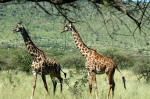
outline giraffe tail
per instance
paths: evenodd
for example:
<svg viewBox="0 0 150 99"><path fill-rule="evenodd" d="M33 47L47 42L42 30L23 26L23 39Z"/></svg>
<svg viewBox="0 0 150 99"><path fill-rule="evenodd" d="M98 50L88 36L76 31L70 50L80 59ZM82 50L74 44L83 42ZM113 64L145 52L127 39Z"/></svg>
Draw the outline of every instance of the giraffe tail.
<svg viewBox="0 0 150 99"><path fill-rule="evenodd" d="M124 85L125 90L126 88L126 80L124 76L122 76L122 80ZM122 75L123 75L117 66L116 67L116 68L121 74Z"/></svg>
<svg viewBox="0 0 150 99"><path fill-rule="evenodd" d="M122 76L123 83L124 85L125 90L126 88L126 80L124 76Z"/></svg>
<svg viewBox="0 0 150 99"><path fill-rule="evenodd" d="M61 69L61 72L63 72L65 77L65 79L67 74Z"/></svg>

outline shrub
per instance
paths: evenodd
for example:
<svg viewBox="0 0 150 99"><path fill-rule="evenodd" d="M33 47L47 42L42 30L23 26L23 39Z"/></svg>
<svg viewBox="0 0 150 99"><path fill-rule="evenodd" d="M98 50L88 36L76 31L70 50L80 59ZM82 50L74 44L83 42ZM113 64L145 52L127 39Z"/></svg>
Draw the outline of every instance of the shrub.
<svg viewBox="0 0 150 99"><path fill-rule="evenodd" d="M128 55L125 53L123 53L115 49L110 49L108 50L107 50L103 52L103 56L104 56L113 60L116 64L116 65L122 69L123 69L134 66L134 58L133 57Z"/></svg>
<svg viewBox="0 0 150 99"><path fill-rule="evenodd" d="M67 79L64 80L64 83L68 85L69 89L68 89L72 94L73 95L78 99L79 98L82 96L82 92L83 92L85 87L88 82L87 75L88 77L87 72L84 68L84 70L81 70L80 72L77 70L73 71L75 70L72 71L71 69L68 74L69 74L67 78ZM78 77L75 75L79 75L80 73L80 76ZM74 78L73 82L72 79L72 78Z"/></svg>
<svg viewBox="0 0 150 99"><path fill-rule="evenodd" d="M149 59L139 59L139 62L135 64L135 66L133 68L134 73L137 75L138 80L141 80L143 78L148 82L150 82L150 63Z"/></svg>
<svg viewBox="0 0 150 99"><path fill-rule="evenodd" d="M4 65L6 65L6 63L2 61L0 61L0 71L3 70Z"/></svg>
<svg viewBox="0 0 150 99"><path fill-rule="evenodd" d="M77 70L83 68L84 68L84 63L85 65L84 60L82 56L67 56L67 57L63 59L61 63L62 63L62 65L68 68L75 68Z"/></svg>
<svg viewBox="0 0 150 99"><path fill-rule="evenodd" d="M12 64L12 58L13 54L10 52L14 52L13 51L8 49L2 48L0 48L0 66L1 70L4 70L15 69L14 65L13 67Z"/></svg>
<svg viewBox="0 0 150 99"><path fill-rule="evenodd" d="M27 72L29 73L31 70L32 57L25 51L20 51L22 52L17 53L14 55L12 65L15 66L16 69Z"/></svg>

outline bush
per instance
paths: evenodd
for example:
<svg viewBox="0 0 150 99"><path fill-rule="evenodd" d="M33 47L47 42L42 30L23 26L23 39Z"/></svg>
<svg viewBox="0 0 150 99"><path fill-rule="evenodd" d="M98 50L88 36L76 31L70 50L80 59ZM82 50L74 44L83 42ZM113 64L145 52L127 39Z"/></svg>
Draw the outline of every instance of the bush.
<svg viewBox="0 0 150 99"><path fill-rule="evenodd" d="M103 52L103 56L104 56L113 60L119 68L123 69L134 66L134 58L133 57L128 55L125 53L119 52L118 50L114 49L111 49L107 50Z"/></svg>
<svg viewBox="0 0 150 99"><path fill-rule="evenodd" d="M61 60L63 62L61 62L64 67L71 68L75 68L77 70L83 68L85 68L85 64L84 59L82 56L68 56Z"/></svg>
<svg viewBox="0 0 150 99"><path fill-rule="evenodd" d="M3 70L19 70L27 72L30 72L31 68L31 63L32 59L31 57L26 50L22 50L10 49L0 48L0 69Z"/></svg>
<svg viewBox="0 0 150 99"><path fill-rule="evenodd" d="M150 63L149 59L139 59L139 62L135 64L135 66L133 68L134 73L137 75L138 80L141 80L143 78L148 82L150 82Z"/></svg>
<svg viewBox="0 0 150 99"><path fill-rule="evenodd" d="M15 54L15 57L14 55L12 65L16 67L14 68L21 71L24 71L29 73L31 70L32 57L25 51L21 51L21 52Z"/></svg>
<svg viewBox="0 0 150 99"><path fill-rule="evenodd" d="M88 82L87 75L88 77L87 72L85 69L83 71L82 69L79 73L79 70L70 70L68 74L67 79L64 79L64 83L68 85L69 87L69 89L68 89L71 93L73 95L78 99L79 98L82 96L82 92L84 91L86 84L88 84ZM79 77L75 76L77 75L81 75ZM74 80L71 79L74 78Z"/></svg>
<svg viewBox="0 0 150 99"><path fill-rule="evenodd" d="M4 65L6 65L6 63L2 61L0 61L0 71L3 70Z"/></svg>
<svg viewBox="0 0 150 99"><path fill-rule="evenodd" d="M2 48L0 48L0 66L1 70L5 70L14 69L16 68L11 65L12 63L12 58L13 54L11 53L12 51L8 49Z"/></svg>

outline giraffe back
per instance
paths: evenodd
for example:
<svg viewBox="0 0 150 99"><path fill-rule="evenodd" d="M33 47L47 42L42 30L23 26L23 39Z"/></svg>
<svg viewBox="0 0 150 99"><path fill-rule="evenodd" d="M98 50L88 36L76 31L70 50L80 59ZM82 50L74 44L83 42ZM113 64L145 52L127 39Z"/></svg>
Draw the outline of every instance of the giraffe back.
<svg viewBox="0 0 150 99"><path fill-rule="evenodd" d="M86 63L85 64L86 68L90 71L93 71L98 74L101 73L107 72L109 69L115 68L116 64L115 66L114 60L113 62L112 60L101 55L95 50L91 50L88 55L86 59Z"/></svg>
<svg viewBox="0 0 150 99"><path fill-rule="evenodd" d="M54 59L52 59L48 57L46 57L46 59L44 63L43 64L44 67L42 71L46 73L44 74L48 74L55 75L60 74L61 67L59 63Z"/></svg>

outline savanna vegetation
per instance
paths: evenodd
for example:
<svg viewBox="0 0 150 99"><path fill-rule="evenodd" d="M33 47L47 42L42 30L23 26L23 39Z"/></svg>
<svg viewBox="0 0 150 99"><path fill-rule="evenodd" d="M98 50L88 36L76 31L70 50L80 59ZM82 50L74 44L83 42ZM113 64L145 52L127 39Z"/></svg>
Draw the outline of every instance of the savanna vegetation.
<svg viewBox="0 0 150 99"><path fill-rule="evenodd" d="M50 98L55 99L88 99L89 90L88 85L87 77L87 73L84 67L84 60L83 58L76 48L71 34L70 32L64 33L60 33L64 25L64 21L61 17L51 16L51 17L44 12L40 9L35 7L33 3L26 3L19 5L12 5L4 6L0 5L0 99L23 99L30 98L32 89L32 79L31 66L32 57L28 54L22 38L20 34L13 34L12 30L18 22L22 21L23 24L29 32L29 34L37 46L45 52L47 56L57 59L61 65L65 72L67 72L67 77L64 81L63 94L60 93L59 87L57 87L56 96L53 95L52 90L53 88L51 80L49 76L47 76L48 87L50 91L50 96L47 95L40 77L38 77L37 86L35 93L35 99L46 99ZM150 41L150 35L149 30L145 29L147 36L145 41L144 35L136 31L134 37L130 36L124 36L123 34L131 35L130 33L120 21L119 26L116 32L112 33L113 38L116 38L112 40L106 32L103 21L98 16L94 16L95 12L93 12L92 18L88 12L92 12L92 10L88 10L87 12L81 13L82 17L84 20L83 22L79 22L75 24L85 43L90 47L96 50L104 56L108 57L115 61L118 66L126 78L127 88L128 89L124 90L122 81L120 73L116 71L115 76L116 86L115 95L114 99L149 99L150 97L149 91L150 71L150 58L149 53L150 47L148 42ZM107 84L106 75L97 75L97 81L98 85L99 95L102 99L106 98L107 90ZM131 28L134 26L133 22L125 16L121 18L126 18ZM105 8L102 10L106 11L109 9ZM94 90L93 92L93 97L95 98ZM121 35L116 35L116 33L119 34Z"/></svg>

